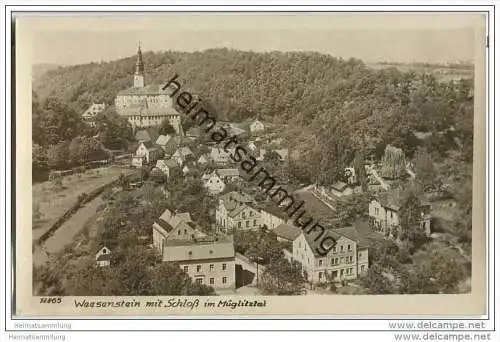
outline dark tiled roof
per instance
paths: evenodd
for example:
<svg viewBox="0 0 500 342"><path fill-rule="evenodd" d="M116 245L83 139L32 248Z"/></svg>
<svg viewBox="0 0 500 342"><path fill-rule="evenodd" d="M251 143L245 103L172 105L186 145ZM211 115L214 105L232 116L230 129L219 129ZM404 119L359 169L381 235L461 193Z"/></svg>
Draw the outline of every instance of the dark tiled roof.
<svg viewBox="0 0 500 342"><path fill-rule="evenodd" d="M273 231L278 237L284 238L292 241L300 235L301 231L301 229L297 227L286 224L280 224L280 225L276 227Z"/></svg>
<svg viewBox="0 0 500 342"><path fill-rule="evenodd" d="M135 135L136 140L149 141L156 142L157 138L158 140L159 135L158 131L154 128L148 128L137 131Z"/></svg>
<svg viewBox="0 0 500 342"><path fill-rule="evenodd" d="M339 182L334 183L332 186L333 189L339 191L344 191L347 187L348 185L345 183L341 181L337 181Z"/></svg>
<svg viewBox="0 0 500 342"><path fill-rule="evenodd" d="M274 204L269 204L267 203L262 205L261 209L273 215L282 219L287 219L287 217L284 210L286 208L280 208L278 207Z"/></svg>

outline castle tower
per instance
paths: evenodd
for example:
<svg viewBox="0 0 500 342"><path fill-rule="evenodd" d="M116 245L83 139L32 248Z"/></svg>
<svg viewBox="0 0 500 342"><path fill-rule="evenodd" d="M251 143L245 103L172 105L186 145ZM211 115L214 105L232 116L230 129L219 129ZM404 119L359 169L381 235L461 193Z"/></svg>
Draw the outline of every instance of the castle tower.
<svg viewBox="0 0 500 342"><path fill-rule="evenodd" d="M134 76L134 87L137 88L141 88L145 86L144 73L144 64L142 58L142 53L140 43L139 43L137 55L136 68Z"/></svg>

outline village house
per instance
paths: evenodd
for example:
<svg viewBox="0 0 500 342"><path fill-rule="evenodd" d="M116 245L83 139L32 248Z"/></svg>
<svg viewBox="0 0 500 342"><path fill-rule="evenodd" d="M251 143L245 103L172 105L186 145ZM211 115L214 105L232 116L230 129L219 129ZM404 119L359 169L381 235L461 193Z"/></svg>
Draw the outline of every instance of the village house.
<svg viewBox="0 0 500 342"><path fill-rule="evenodd" d="M173 262L178 263L180 267L194 282L212 287L215 289L234 289L236 284L235 273L235 252L233 238L229 236L223 239L219 239L214 237L208 237L203 239L187 241L167 241L163 250L162 259L165 262Z"/></svg>
<svg viewBox="0 0 500 342"><path fill-rule="evenodd" d="M274 152L278 154L280 161L287 161L289 157L289 153L288 149L275 149Z"/></svg>
<svg viewBox="0 0 500 342"><path fill-rule="evenodd" d="M307 273L308 281L313 284L327 282L331 280L338 282L345 280L353 280L368 270L368 244L360 235L355 227L347 227L336 229L329 229L327 234L336 240L336 245L325 255L320 255L317 251L321 240L315 241L315 235L306 233L301 230L299 235L293 240L293 245L292 260L298 262L302 265L302 269Z"/></svg>
<svg viewBox="0 0 500 342"><path fill-rule="evenodd" d="M226 152L223 148L216 148L212 147L211 149L210 156L211 160L217 165L224 165L229 163L230 159L230 153Z"/></svg>
<svg viewBox="0 0 500 342"><path fill-rule="evenodd" d="M215 172L220 178L221 179L227 184L230 182L238 181L241 177L238 169L230 168L226 169L216 169Z"/></svg>
<svg viewBox="0 0 500 342"><path fill-rule="evenodd" d="M267 228L273 230L278 226L286 222L287 218L283 209L278 207L274 204L264 204L260 210L260 214L261 224Z"/></svg>
<svg viewBox="0 0 500 342"><path fill-rule="evenodd" d="M283 223L279 225L272 231L276 234L277 240L277 241L281 242L285 242L292 243L301 233L301 229L295 226L289 224Z"/></svg>
<svg viewBox="0 0 500 342"><path fill-rule="evenodd" d="M171 135L161 135L157 138L156 142L156 146L157 145L164 150L166 149L166 146L168 142L172 137Z"/></svg>
<svg viewBox="0 0 500 342"><path fill-rule="evenodd" d="M219 204L216 210L216 222L218 227L218 231L224 233L231 232L237 230L248 230L260 228L262 225L260 219L260 213L254 200L246 194L236 191L232 191L222 195L219 199Z"/></svg>
<svg viewBox="0 0 500 342"><path fill-rule="evenodd" d="M198 158L197 163L199 165L207 165L209 161L209 155L202 155Z"/></svg>
<svg viewBox="0 0 500 342"><path fill-rule="evenodd" d="M372 228L387 237L396 239L400 237L402 232L401 220L403 207L404 203L404 199L402 195L396 191L393 191L388 193L375 197L369 202L369 221ZM428 202L417 199L420 210L420 214L417 222L414 223L426 236L430 236L431 232L431 206Z"/></svg>
<svg viewBox="0 0 500 342"><path fill-rule="evenodd" d="M93 127L95 126L95 119L97 115L104 111L106 107L104 103L92 103L89 107L82 115L82 119L88 124Z"/></svg>
<svg viewBox="0 0 500 342"><path fill-rule="evenodd" d="M204 186L211 195L215 195L221 193L224 189L226 184L225 183L222 179L216 172L213 172L209 174L204 174L202 177L202 181Z"/></svg>
<svg viewBox="0 0 500 342"><path fill-rule="evenodd" d="M110 266L111 257L111 253L110 249L105 246L104 246L95 254L95 258L97 265L97 266L102 267Z"/></svg>
<svg viewBox="0 0 500 342"><path fill-rule="evenodd" d="M251 141L247 144L248 149L251 151L256 151L257 149L257 147L255 143Z"/></svg>
<svg viewBox="0 0 500 342"><path fill-rule="evenodd" d="M190 172L193 168L188 165L184 165L184 167L182 169L183 174L185 175Z"/></svg>
<svg viewBox="0 0 500 342"><path fill-rule="evenodd" d="M265 130L265 126L264 125L260 120L256 119L255 120L251 120L249 123L249 130L251 133L255 133L262 132Z"/></svg>
<svg viewBox="0 0 500 342"><path fill-rule="evenodd" d="M266 149L261 149L263 148L259 149L259 155L255 156L254 154L256 160L258 161L262 161L264 160L264 156L265 156L267 152Z"/></svg>
<svg viewBox="0 0 500 342"><path fill-rule="evenodd" d="M179 166L174 160L170 159L162 159L157 161L156 166L159 169L165 174L169 177L171 176L172 170L177 169L179 169Z"/></svg>
<svg viewBox="0 0 500 342"><path fill-rule="evenodd" d="M131 157L131 166L138 168L141 168L143 165L144 161L144 157L143 156L139 156L135 155Z"/></svg>
<svg viewBox="0 0 500 342"><path fill-rule="evenodd" d="M189 159L194 157L193 153L189 147L185 146L184 147L180 147L172 156L172 160L173 158L181 167L186 161L190 160Z"/></svg>
<svg viewBox="0 0 500 342"><path fill-rule="evenodd" d="M201 238L206 236L192 221L189 213L176 213L168 209L166 209L158 219L153 224L153 245L162 255L166 241L174 240L191 241L197 238Z"/></svg>
<svg viewBox="0 0 500 342"><path fill-rule="evenodd" d="M157 161L161 157L163 153L161 149L150 142L141 142L135 153L136 158L137 157L141 157L145 160L146 164L152 163Z"/></svg>
<svg viewBox="0 0 500 342"><path fill-rule="evenodd" d="M357 184L357 179L355 171L356 170L352 167L347 167L346 169L345 167L344 173L345 179L346 177L347 184L352 185Z"/></svg>

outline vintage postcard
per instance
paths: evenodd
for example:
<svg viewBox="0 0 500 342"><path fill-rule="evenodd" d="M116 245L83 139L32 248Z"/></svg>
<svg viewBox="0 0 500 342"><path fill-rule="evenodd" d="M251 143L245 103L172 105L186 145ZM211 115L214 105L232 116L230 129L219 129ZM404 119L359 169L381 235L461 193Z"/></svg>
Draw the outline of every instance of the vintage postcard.
<svg viewBox="0 0 500 342"><path fill-rule="evenodd" d="M147 14L21 15L15 18L16 56L15 63L16 144L15 311L18 316L79 316L336 315L477 315L486 313L485 127L486 107L486 15L478 13L277 13L178 13Z"/></svg>

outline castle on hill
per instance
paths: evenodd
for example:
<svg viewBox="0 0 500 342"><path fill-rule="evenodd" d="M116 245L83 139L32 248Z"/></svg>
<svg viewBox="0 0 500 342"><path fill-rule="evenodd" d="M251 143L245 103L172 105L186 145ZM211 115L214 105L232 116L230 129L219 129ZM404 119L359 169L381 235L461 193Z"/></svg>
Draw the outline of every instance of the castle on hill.
<svg viewBox="0 0 500 342"><path fill-rule="evenodd" d="M145 74L141 48L139 44L137 55L136 67L134 75L134 82L133 87L120 91L115 98L115 104L116 112L120 115L126 117L134 128L141 127L159 126L164 119L168 119L173 128L176 130L177 134L183 135L181 123L181 114L174 108L171 96L172 89L162 90L162 85L146 85Z"/></svg>

